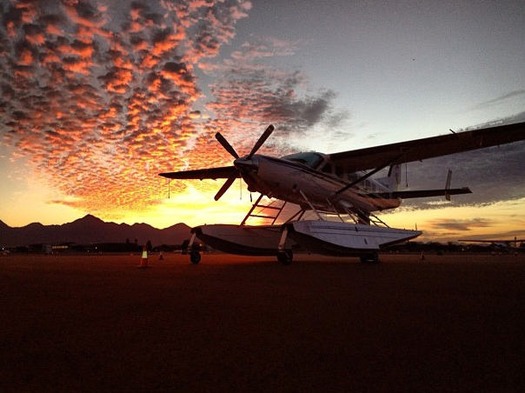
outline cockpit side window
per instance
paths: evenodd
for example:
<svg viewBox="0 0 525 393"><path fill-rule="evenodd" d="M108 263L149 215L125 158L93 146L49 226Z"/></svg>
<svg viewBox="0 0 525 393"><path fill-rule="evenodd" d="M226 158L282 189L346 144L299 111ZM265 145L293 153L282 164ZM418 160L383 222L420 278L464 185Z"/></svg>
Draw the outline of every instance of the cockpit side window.
<svg viewBox="0 0 525 393"><path fill-rule="evenodd" d="M333 172L333 168L331 164L329 163L325 163L320 169L322 172L332 174Z"/></svg>
<svg viewBox="0 0 525 393"><path fill-rule="evenodd" d="M334 165L328 161L327 161L318 168L321 171L325 173L330 174L342 179L346 179L347 176L343 167L339 165Z"/></svg>
<svg viewBox="0 0 525 393"><path fill-rule="evenodd" d="M282 158L290 161L297 162L316 170L323 161L323 157L321 154L314 152L307 152L305 153L299 153L286 156L282 157Z"/></svg>

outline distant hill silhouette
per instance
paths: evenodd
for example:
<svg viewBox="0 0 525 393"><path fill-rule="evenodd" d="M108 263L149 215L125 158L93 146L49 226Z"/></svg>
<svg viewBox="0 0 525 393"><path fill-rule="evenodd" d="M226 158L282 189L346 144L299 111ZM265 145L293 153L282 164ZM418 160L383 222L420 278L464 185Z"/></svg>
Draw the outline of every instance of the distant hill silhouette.
<svg viewBox="0 0 525 393"><path fill-rule="evenodd" d="M51 244L70 243L81 244L104 243L123 243L127 241L141 245L145 245L148 240L155 246L166 244L180 244L190 237L190 227L182 223L163 229L158 229L146 224L118 224L111 222L105 222L91 214L84 217L61 225L43 225L39 223L32 223L23 227L10 227L0 220L0 246L14 247L35 244Z"/></svg>

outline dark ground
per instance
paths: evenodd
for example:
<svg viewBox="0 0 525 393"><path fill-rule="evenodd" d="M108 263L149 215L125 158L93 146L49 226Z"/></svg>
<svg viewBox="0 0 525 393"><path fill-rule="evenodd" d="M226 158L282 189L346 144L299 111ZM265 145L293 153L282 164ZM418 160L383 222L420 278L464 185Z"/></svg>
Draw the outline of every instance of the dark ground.
<svg viewBox="0 0 525 393"><path fill-rule="evenodd" d="M423 263L418 256L384 256L382 265L361 265L354 259L306 257L291 266L280 266L270 258L247 258L224 255L205 255L199 266L188 265L187 256L167 254L164 261L150 256L151 269L136 269L141 256L12 256L0 258L0 392L394 392L525 392L525 256L428 256Z"/></svg>

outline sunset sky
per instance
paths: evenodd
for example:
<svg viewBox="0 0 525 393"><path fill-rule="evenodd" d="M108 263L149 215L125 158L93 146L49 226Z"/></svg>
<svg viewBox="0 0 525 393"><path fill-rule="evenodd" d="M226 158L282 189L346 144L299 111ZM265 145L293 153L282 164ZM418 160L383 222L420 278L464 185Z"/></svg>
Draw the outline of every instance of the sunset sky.
<svg viewBox="0 0 525 393"><path fill-rule="evenodd" d="M206 181L170 182L157 175L162 172L230 164L231 157L212 137L219 130L241 154L248 151L270 122L277 128L259 153L280 155L308 149L329 153L442 134L492 122L525 122L525 4L523 0L493 1L344 1L195 0L191 1L64 0L18 1L1 1L0 48L0 220L13 227L39 221L46 224L68 223L89 213L111 222L146 222L161 229L182 221L192 226L207 223L239 223L251 204L246 187L237 182L218 203L212 198L223 182ZM425 240L448 240L469 237L525 237L525 142L519 144L410 164L404 168L403 184L411 189L443 187L449 167L453 172L453 186L470 186L474 193L446 202L440 199L413 201L381 217L392 226L423 229Z"/></svg>

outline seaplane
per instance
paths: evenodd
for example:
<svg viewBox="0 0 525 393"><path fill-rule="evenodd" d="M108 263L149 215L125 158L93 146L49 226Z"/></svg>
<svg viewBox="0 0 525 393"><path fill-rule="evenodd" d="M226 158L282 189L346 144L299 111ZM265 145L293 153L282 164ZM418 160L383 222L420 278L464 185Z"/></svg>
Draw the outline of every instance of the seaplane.
<svg viewBox="0 0 525 393"><path fill-rule="evenodd" d="M379 262L379 251L391 245L414 239L423 232L416 230L390 228L375 213L399 207L403 199L444 196L447 200L453 195L472 193L468 187L451 188L451 174L449 170L444 188L417 190L399 190L402 164L467 151L516 142L525 139L525 122L515 124L494 126L470 131L458 132L432 137L330 154L311 151L277 157L256 154L273 132L275 126L269 125L247 155L241 156L220 132L214 137L233 158L233 164L228 166L160 173L159 175L169 179L226 179L213 199L219 200L238 178L242 178L251 192L261 194L239 225L225 224L202 225L192 228L189 246L190 262L196 264L200 262L201 256L195 244L197 238L217 250L233 254L274 256L284 265L291 264L295 252L305 252L325 255L356 256L366 263ZM254 218L271 220L268 224L248 225L248 220ZM291 210L290 205L297 210L284 220L282 214Z"/></svg>

